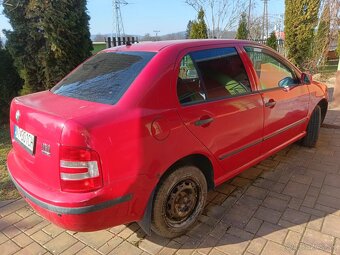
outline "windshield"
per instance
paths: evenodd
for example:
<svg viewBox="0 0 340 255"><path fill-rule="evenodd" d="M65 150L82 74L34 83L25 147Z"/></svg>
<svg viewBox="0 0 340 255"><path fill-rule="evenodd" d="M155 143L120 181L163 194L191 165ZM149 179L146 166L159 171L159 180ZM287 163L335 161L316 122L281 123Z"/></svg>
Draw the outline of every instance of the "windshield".
<svg viewBox="0 0 340 255"><path fill-rule="evenodd" d="M82 64L69 75L58 83L51 91L55 94L66 96L79 99L107 104L116 104L118 101L138 75L155 54L152 52L106 52L104 53L99 53Z"/></svg>

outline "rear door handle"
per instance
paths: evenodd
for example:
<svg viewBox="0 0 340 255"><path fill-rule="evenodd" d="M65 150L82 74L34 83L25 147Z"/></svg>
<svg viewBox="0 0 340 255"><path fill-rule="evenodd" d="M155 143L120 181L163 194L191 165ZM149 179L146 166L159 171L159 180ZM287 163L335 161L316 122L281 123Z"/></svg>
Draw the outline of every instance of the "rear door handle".
<svg viewBox="0 0 340 255"><path fill-rule="evenodd" d="M212 122L213 122L214 119L210 117L210 118L201 119L194 122L195 126L203 126L208 124Z"/></svg>
<svg viewBox="0 0 340 255"><path fill-rule="evenodd" d="M269 101L265 103L265 107L272 108L276 105L276 101L272 99L269 99L271 100L267 100Z"/></svg>

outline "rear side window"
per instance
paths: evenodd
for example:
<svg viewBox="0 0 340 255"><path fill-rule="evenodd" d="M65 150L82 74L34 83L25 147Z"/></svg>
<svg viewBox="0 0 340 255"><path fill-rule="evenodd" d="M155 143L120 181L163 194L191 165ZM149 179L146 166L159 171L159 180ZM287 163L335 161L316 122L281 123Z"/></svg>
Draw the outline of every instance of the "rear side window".
<svg viewBox="0 0 340 255"><path fill-rule="evenodd" d="M217 49L212 49L192 52L187 55L185 55L181 61L177 83L177 95L181 104L196 103L228 97L236 96L246 94L252 92L250 83L243 63L235 48L219 48Z"/></svg>
<svg viewBox="0 0 340 255"><path fill-rule="evenodd" d="M55 94L61 95L84 100L107 104L116 104L118 101L129 87L133 81L155 54L151 52L108 52L98 54L88 60L81 65L69 75L56 85L51 91Z"/></svg>
<svg viewBox="0 0 340 255"><path fill-rule="evenodd" d="M204 91L198 76L197 70L193 61L190 55L185 55L181 61L180 68L177 81L177 95L179 100L181 104L188 104L193 103L200 102L205 100L205 96Z"/></svg>
<svg viewBox="0 0 340 255"><path fill-rule="evenodd" d="M218 49L214 49L195 52L191 53L191 55L197 66L201 75L202 80L206 89L207 98L211 100L226 97L236 96L249 93L251 92L251 87L244 65L235 48L222 48Z"/></svg>

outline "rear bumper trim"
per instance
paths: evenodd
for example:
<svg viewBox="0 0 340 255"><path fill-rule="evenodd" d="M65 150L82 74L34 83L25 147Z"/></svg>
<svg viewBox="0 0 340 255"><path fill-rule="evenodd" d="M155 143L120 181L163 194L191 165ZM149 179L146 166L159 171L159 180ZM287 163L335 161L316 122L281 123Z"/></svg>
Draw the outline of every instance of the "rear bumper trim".
<svg viewBox="0 0 340 255"><path fill-rule="evenodd" d="M94 212L114 206L121 203L126 202L132 199L132 194L130 194L110 200L98 204L81 207L65 207L57 206L47 203L36 198L25 191L16 181L11 174L10 171L8 171L11 178L16 187L22 195L23 196L30 201L40 207L49 211L59 214L76 215L89 213Z"/></svg>

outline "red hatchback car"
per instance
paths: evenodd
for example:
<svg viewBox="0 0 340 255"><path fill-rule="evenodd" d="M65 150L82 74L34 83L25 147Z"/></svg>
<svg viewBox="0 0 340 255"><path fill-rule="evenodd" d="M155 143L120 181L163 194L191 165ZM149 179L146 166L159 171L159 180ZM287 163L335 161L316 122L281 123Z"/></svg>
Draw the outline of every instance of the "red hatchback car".
<svg viewBox="0 0 340 255"><path fill-rule="evenodd" d="M280 55L267 47L248 41L224 40L186 40L135 44L104 50L79 66L51 90L16 98L12 101L10 119L13 148L8 155L8 169L15 185L31 206L46 219L66 229L77 231L92 231L130 222L138 222L147 233L151 231L163 236L172 237L182 234L194 224L204 207L208 191L299 139L303 145L311 147L317 143L320 126L327 112L327 88L300 71Z"/></svg>

